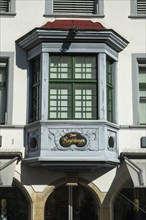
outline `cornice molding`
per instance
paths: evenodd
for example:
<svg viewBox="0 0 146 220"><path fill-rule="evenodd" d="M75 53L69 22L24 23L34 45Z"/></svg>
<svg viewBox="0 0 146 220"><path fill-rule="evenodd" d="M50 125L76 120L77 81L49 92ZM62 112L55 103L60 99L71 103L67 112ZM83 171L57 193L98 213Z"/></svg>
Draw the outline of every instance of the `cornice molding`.
<svg viewBox="0 0 146 220"><path fill-rule="evenodd" d="M74 43L89 43L94 44L99 43L103 43L109 46L117 52L119 53L120 52L127 46L129 42L112 29L98 30L79 30L75 31L71 29L72 30L48 30L40 28L36 28L31 31L17 40L16 42L19 46L27 51L28 51L35 47L44 42L47 43L54 42L58 43L59 42L65 43L63 42Z"/></svg>

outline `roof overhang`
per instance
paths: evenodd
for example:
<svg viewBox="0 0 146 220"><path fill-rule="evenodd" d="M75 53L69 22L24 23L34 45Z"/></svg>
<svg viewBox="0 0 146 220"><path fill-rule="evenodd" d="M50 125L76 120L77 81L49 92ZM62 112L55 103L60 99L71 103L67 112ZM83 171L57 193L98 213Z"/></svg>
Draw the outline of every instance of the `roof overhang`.
<svg viewBox="0 0 146 220"><path fill-rule="evenodd" d="M146 187L146 154L144 153L137 153L123 152L125 153L121 153L120 158L123 164L124 162L125 164L129 173L134 186L136 188Z"/></svg>
<svg viewBox="0 0 146 220"><path fill-rule="evenodd" d="M122 51L127 45L128 41L118 34L118 33L111 29L107 29L103 27L100 23L94 23L92 22L88 24L87 21L82 26L80 25L66 25L68 24L64 23L61 25L57 25L49 24L52 22L49 22L45 25L39 28L36 28L32 30L17 40L16 42L19 46L28 51L40 44L44 42L50 42L54 43L59 42L65 43L63 42L74 43L85 43L85 42L93 44L94 43L104 43L111 47L113 49L118 52ZM75 22L72 24L76 24Z"/></svg>
<svg viewBox="0 0 146 220"><path fill-rule="evenodd" d="M7 187L12 185L14 174L16 164L22 159L22 154L19 152L0 152L0 187Z"/></svg>

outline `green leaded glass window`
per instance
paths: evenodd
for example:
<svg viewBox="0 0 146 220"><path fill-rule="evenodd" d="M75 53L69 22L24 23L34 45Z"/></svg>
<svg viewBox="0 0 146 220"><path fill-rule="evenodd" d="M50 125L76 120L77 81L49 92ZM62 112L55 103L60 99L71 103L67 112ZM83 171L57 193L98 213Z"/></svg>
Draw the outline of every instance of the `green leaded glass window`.
<svg viewBox="0 0 146 220"><path fill-rule="evenodd" d="M6 105L6 85L7 69L7 62L5 61L0 61L0 124L4 124L5 123L5 119Z"/></svg>
<svg viewBox="0 0 146 220"><path fill-rule="evenodd" d="M109 60L107 60L107 120L112 122L113 120L113 81L112 77L113 79L112 68L112 62Z"/></svg>
<svg viewBox="0 0 146 220"><path fill-rule="evenodd" d="M97 86L96 61L96 57L92 56L60 56L56 55L50 57L50 69L49 92L49 118L52 119L97 119Z"/></svg>
<svg viewBox="0 0 146 220"><path fill-rule="evenodd" d="M32 64L32 70L33 74L32 75L32 112L31 119L32 121L39 120L40 106L40 59L38 58L34 60Z"/></svg>
<svg viewBox="0 0 146 220"><path fill-rule="evenodd" d="M146 124L146 63L141 64L143 63L139 64L139 118L140 124Z"/></svg>

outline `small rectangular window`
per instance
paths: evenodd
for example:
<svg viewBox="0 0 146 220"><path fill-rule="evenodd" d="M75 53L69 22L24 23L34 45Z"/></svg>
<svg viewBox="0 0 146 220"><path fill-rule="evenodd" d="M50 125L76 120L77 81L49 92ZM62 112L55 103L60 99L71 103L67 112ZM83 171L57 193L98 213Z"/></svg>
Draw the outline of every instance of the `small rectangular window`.
<svg viewBox="0 0 146 220"><path fill-rule="evenodd" d="M9 10L9 6L10 0L0 0L0 12L8 12Z"/></svg>
<svg viewBox="0 0 146 220"><path fill-rule="evenodd" d="M49 0L45 0L45 16L49 16L54 15L61 17L62 16L64 17L72 15L77 16L75 15L86 16L104 16L103 13L103 0Z"/></svg>
<svg viewBox="0 0 146 220"><path fill-rule="evenodd" d="M15 1L17 0L0 0L0 14L3 15L15 15Z"/></svg>
<svg viewBox="0 0 146 220"><path fill-rule="evenodd" d="M139 118L140 124L146 124L146 63L145 63L141 61L138 62L139 70Z"/></svg>
<svg viewBox="0 0 146 220"><path fill-rule="evenodd" d="M146 0L130 0L131 8L131 13L130 17L142 18L143 16L145 19L146 15Z"/></svg>
<svg viewBox="0 0 146 220"><path fill-rule="evenodd" d="M146 0L137 0L137 15L142 15L146 16Z"/></svg>
<svg viewBox="0 0 146 220"><path fill-rule="evenodd" d="M5 60L0 60L0 124L5 124L5 119L6 109L7 91L7 61Z"/></svg>
<svg viewBox="0 0 146 220"><path fill-rule="evenodd" d="M53 12L56 13L64 13L81 14L79 13L84 14L94 14L96 13L95 0L54 0L53 5Z"/></svg>

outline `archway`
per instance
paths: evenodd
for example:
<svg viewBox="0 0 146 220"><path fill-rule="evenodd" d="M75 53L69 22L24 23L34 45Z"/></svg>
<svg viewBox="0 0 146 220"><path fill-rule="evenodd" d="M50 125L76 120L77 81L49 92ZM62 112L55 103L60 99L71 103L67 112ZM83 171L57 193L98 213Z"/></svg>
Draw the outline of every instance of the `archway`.
<svg viewBox="0 0 146 220"><path fill-rule="evenodd" d="M97 202L92 192L88 189L83 186L80 185L76 186L68 186L64 185L55 189L54 191L49 197L46 202L45 209L45 220L90 220L98 220L98 211Z"/></svg>
<svg viewBox="0 0 146 220"><path fill-rule="evenodd" d="M116 198L114 202L114 220L145 220L146 218L146 188L135 188L134 189L133 184L131 181L126 185L124 187L119 193Z"/></svg>
<svg viewBox="0 0 146 220"><path fill-rule="evenodd" d="M17 182L14 181L12 185L12 187L0 187L0 219L5 220L25 220L29 219L29 204L27 199L23 192L18 186Z"/></svg>

